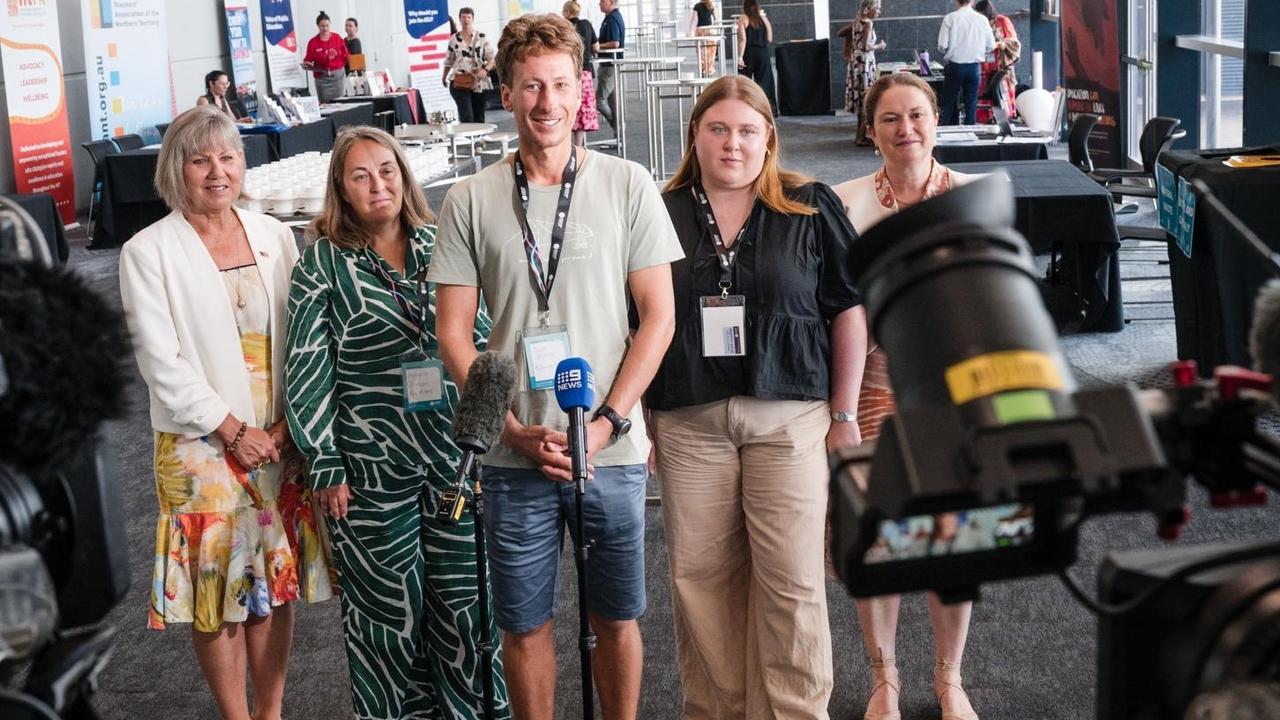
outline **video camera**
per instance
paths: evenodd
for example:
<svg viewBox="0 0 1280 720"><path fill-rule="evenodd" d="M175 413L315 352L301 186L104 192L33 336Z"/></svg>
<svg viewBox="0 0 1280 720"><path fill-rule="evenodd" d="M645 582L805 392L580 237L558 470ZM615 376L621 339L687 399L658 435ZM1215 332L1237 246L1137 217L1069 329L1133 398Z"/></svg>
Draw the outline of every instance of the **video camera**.
<svg viewBox="0 0 1280 720"><path fill-rule="evenodd" d="M1187 475L1206 488L1215 506L1257 504L1267 499L1262 483L1280 489L1280 442L1256 430L1257 417L1274 406L1270 376L1238 368L1218 368L1212 381L1201 381L1192 362L1173 366L1173 390L1142 392L1131 386L1078 388L1038 291L1033 257L1025 240L1012 229L1014 206L1007 180L993 176L946 193L881 221L859 240L849 261L863 290L872 336L886 351L898 411L884 422L878 441L838 450L832 455L832 552L837 572L855 597L934 589L946 601L974 599L981 583L1051 573L1061 576L1076 597L1102 616L1118 617L1150 603L1179 582L1227 565L1235 571L1181 611L1200 626L1185 658L1175 690L1135 699L1146 687L1107 682L1111 668L1100 671L1099 717L1178 717L1199 691L1246 680L1280 680L1280 612L1259 610L1280 599L1280 544L1243 547L1173 562L1165 555L1159 573L1113 565L1105 568L1103 594L1126 603L1118 607L1093 601L1073 585L1065 571L1076 561L1079 526L1088 516L1119 511L1151 511L1163 538L1173 539L1186 521ZM1253 647L1225 649L1227 620L1243 615L1252 619ZM1203 613L1217 602L1220 615L1206 628ZM1105 666L1109 627L1104 624L1100 653ZM1128 580L1126 593L1112 592Z"/></svg>
<svg viewBox="0 0 1280 720"><path fill-rule="evenodd" d="M0 623L0 719L97 718L91 703L97 676L110 655L115 629L99 624L128 588L129 572L122 507L115 472L100 430L104 421L121 415L126 379L122 365L132 352L121 314L78 276L53 266L39 228L18 205L0 197Z"/></svg>

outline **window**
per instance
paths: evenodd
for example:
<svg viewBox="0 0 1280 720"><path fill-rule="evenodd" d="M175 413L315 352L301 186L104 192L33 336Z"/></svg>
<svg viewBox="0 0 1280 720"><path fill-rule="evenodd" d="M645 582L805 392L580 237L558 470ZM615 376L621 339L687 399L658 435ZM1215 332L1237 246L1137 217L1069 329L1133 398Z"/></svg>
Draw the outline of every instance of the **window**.
<svg viewBox="0 0 1280 720"><path fill-rule="evenodd" d="M1243 144L1243 62L1240 58L1206 53L1202 57L1201 147L1212 148L1237 147ZM1243 42L1244 32L1244 0L1204 0L1203 35L1228 41Z"/></svg>

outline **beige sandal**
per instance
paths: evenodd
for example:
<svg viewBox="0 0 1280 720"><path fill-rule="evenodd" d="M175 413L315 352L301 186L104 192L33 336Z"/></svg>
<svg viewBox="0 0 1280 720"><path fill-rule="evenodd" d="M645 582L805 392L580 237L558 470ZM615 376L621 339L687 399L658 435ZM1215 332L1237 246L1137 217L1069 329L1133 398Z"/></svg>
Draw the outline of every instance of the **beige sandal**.
<svg viewBox="0 0 1280 720"><path fill-rule="evenodd" d="M934 673L935 682L942 684L944 688L941 693L935 693L941 706L942 695L951 690L959 692L969 699L961 684L960 672L961 662L952 662L939 658L936 662ZM975 711L971 710L964 713L943 713L940 720L980 720ZM939 673L956 673L954 681L939 676Z"/></svg>
<svg viewBox="0 0 1280 720"><path fill-rule="evenodd" d="M894 693L900 697L900 682L897 671L895 657L883 657L879 659L870 659L873 678L873 689L868 701L869 706L873 697L884 688L892 689ZM865 713L863 720L901 720L901 714L897 709L889 712L873 714L869 712Z"/></svg>

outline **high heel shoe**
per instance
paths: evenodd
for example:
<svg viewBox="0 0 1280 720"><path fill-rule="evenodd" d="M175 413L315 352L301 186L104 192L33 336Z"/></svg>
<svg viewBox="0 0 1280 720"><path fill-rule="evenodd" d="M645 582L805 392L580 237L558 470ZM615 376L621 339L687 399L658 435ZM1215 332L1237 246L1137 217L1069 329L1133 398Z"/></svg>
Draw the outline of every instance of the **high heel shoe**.
<svg viewBox="0 0 1280 720"><path fill-rule="evenodd" d="M871 659L870 664L872 669L873 683L873 689L868 701L869 706L876 693L886 688L892 690L895 696L895 701L900 694L900 682L897 671L895 657L883 657L879 659ZM878 713L865 712L863 720L901 720L901 713L896 709L888 712Z"/></svg>
<svg viewBox="0 0 1280 720"><path fill-rule="evenodd" d="M959 692L967 701L968 697L961 684L960 668L962 663L952 662L939 658L934 669L935 693L941 706L942 696L948 692ZM975 711L971 709L960 713L942 713L941 720L980 720ZM943 686L941 693L936 689L939 684ZM954 674L954 679L950 679L950 674Z"/></svg>

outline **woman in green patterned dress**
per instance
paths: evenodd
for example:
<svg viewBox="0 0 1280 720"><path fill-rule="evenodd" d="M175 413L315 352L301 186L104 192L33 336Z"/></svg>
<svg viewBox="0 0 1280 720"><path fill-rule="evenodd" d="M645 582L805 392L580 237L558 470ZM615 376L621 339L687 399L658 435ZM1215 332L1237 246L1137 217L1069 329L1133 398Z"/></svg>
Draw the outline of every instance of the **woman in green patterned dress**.
<svg viewBox="0 0 1280 720"><path fill-rule="evenodd" d="M434 519L435 500L452 478L460 453L449 437L458 388L444 376L435 342L435 290L424 282L435 236L434 219L394 138L377 129L352 126L338 136L331 159L324 212L311 229L320 238L305 249L294 271L290 295L289 352L285 373L290 429L310 462L310 481L327 519L342 593L343 622L356 718L473 718L479 716L482 695L479 642L494 637L494 627L479 628L473 523L469 514L455 526ZM510 716L500 663L494 672L499 717ZM487 316L477 318L476 343L485 343L490 327Z"/></svg>
<svg viewBox="0 0 1280 720"><path fill-rule="evenodd" d="M299 483L300 460L283 417L282 373L290 273L298 254L292 233L276 219L234 208L245 166L241 138L231 117L207 105L181 114L170 126L158 158L154 184L173 212L132 237L121 252L119 273L122 301L134 343L137 365L149 391L151 423L155 432L154 469L159 506L149 619L151 629L190 623L196 658L225 720L279 720L292 632L291 600L323 601L332 594L323 541L309 502L310 490ZM247 709L246 669L253 682L254 711Z"/></svg>

